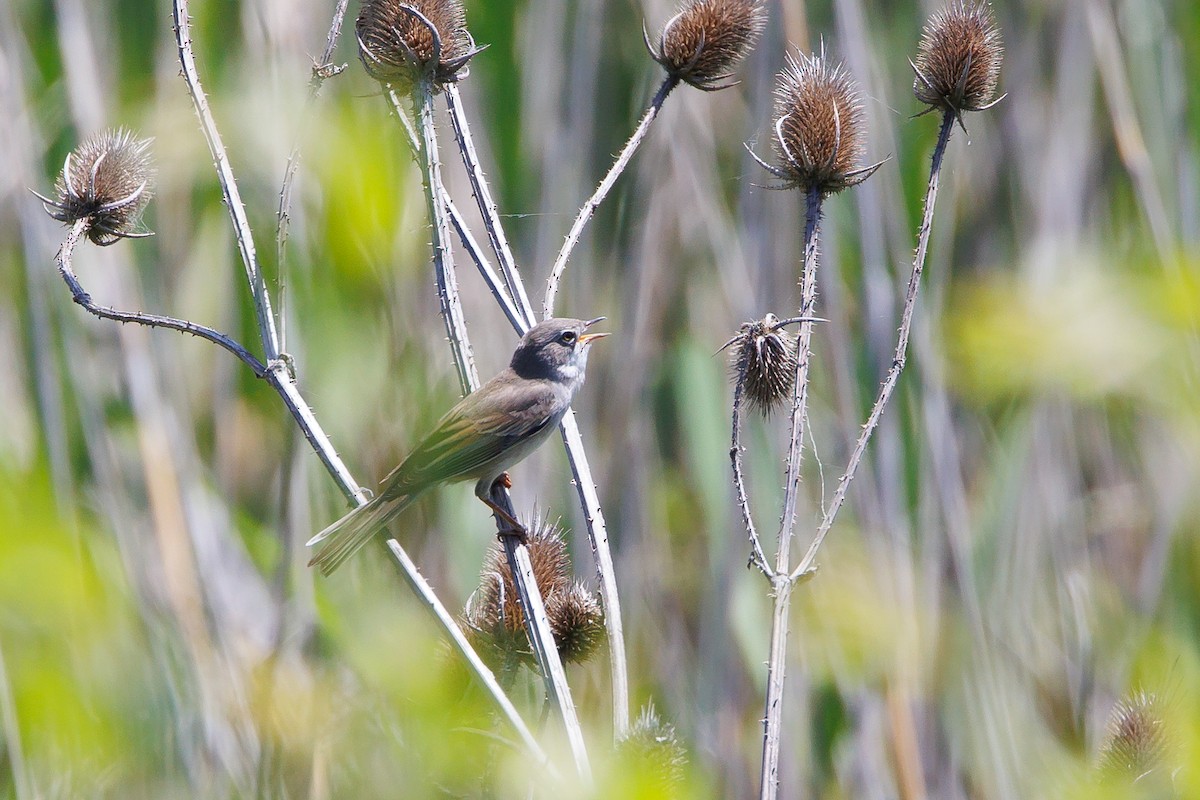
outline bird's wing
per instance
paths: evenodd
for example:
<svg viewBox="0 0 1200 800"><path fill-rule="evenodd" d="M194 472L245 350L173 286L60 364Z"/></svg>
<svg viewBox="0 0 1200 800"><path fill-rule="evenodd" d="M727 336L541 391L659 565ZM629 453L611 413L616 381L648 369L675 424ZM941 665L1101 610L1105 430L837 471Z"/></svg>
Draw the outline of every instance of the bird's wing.
<svg viewBox="0 0 1200 800"><path fill-rule="evenodd" d="M537 432L555 420L561 404L559 394L549 382L523 381L519 388L501 380L503 374L464 398L441 419L433 431L420 442L404 461L383 480L382 494L386 496L408 495L437 483L478 477L479 470L497 459L516 442Z"/></svg>

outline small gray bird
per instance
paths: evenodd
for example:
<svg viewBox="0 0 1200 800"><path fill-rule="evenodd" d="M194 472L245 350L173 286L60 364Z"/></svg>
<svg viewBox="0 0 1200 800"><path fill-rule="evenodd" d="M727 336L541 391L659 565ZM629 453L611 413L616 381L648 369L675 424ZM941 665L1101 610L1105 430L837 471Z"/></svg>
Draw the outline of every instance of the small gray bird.
<svg viewBox="0 0 1200 800"><path fill-rule="evenodd" d="M506 470L532 453L554 431L583 382L590 343L609 334L584 332L605 317L586 321L555 317L533 326L522 338L507 368L460 401L383 481L378 495L320 532L307 545L325 542L309 563L328 576L426 490L443 483L476 480L475 495L503 518L509 517L489 499L491 486Z"/></svg>

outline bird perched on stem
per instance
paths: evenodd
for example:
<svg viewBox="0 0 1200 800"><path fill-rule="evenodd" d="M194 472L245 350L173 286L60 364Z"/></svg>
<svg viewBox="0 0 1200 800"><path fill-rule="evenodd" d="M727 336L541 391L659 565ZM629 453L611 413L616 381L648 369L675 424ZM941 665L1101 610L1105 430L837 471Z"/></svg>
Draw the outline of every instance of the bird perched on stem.
<svg viewBox="0 0 1200 800"><path fill-rule="evenodd" d="M532 453L556 428L584 380L588 352L592 342L609 334L585 332L604 317L587 321L564 318L547 319L531 328L522 338L508 367L456 404L402 462L381 482L381 490L372 500L333 523L310 540L307 545L322 545L309 563L328 576L425 491L443 483L476 480L475 495L519 533L520 524L488 497L492 486L511 467Z"/></svg>

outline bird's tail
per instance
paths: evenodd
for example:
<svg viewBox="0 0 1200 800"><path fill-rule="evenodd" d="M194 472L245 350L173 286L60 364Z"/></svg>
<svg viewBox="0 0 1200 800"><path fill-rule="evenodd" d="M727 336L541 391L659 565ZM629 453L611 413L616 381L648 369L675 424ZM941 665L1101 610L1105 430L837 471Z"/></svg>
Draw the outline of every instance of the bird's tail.
<svg viewBox="0 0 1200 800"><path fill-rule="evenodd" d="M329 576L347 559L360 549L366 542L412 502L414 496L409 495L397 499L380 496L353 510L323 530L307 542L308 547L323 542L321 547L314 555L307 566L317 566L323 575Z"/></svg>

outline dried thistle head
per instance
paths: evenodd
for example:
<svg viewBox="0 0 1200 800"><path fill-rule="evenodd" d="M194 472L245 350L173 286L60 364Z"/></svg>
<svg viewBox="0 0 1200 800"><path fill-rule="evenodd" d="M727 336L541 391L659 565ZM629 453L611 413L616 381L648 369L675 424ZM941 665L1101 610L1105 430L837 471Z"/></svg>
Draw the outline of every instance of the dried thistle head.
<svg viewBox="0 0 1200 800"><path fill-rule="evenodd" d="M658 48L653 47L647 38L647 46L653 58L671 75L697 88L708 91L726 88L735 67L751 50L766 26L767 12L761 0L687 0L678 13L667 22L660 34Z"/></svg>
<svg viewBox="0 0 1200 800"><path fill-rule="evenodd" d="M931 109L938 108L957 116L964 112L983 110L992 105L1003 56L1003 47L1000 34L989 4L973 0L953 0L950 4L933 15L924 27L917 57L912 66L916 74L913 86L915 97Z"/></svg>
<svg viewBox="0 0 1200 800"><path fill-rule="evenodd" d="M780 326L778 318L769 312L763 319L743 324L738 334L728 343L732 346L731 365L735 377L743 382L743 389L748 400L765 415L789 400L794 385L796 368L796 340Z"/></svg>
<svg viewBox="0 0 1200 800"><path fill-rule="evenodd" d="M629 771L642 776L651 784L648 788L656 790L653 796L671 797L683 779L683 769L687 762L686 752L679 741L674 726L661 720L652 703L644 707L625 738L618 745L618 755Z"/></svg>
<svg viewBox="0 0 1200 800"><path fill-rule="evenodd" d="M153 170L149 151L150 139L137 139L132 132L124 129L107 129L93 134L66 157L62 173L57 179L54 199L38 195L50 216L69 225L81 220L88 220L87 236L93 243L103 246L110 245L122 238L141 238L152 234L148 232L135 232L134 228L152 196Z"/></svg>
<svg viewBox="0 0 1200 800"><path fill-rule="evenodd" d="M481 573L480 585L463 613L464 623L484 652L500 656L503 660L532 661L533 657L525 631L523 611L503 546L496 542L488 549ZM529 527L526 543L535 578L554 630L554 618L550 614L550 608L557 598L573 593L575 586L571 578L571 564L562 530L556 525L544 519Z"/></svg>
<svg viewBox="0 0 1200 800"><path fill-rule="evenodd" d="M798 52L795 57L789 55L776 81L773 143L779 167L767 167L790 188L799 188L826 196L862 182L878 168L879 164L864 168L856 167L864 151L865 136L862 107L857 86L840 64L830 66L823 54L808 56Z"/></svg>
<svg viewBox="0 0 1200 800"><path fill-rule="evenodd" d="M1110 713L1107 733L1101 749L1099 764L1101 774L1105 777L1137 780L1163 766L1169 750L1169 743L1160 699L1152 693L1138 691L1120 700Z"/></svg>
<svg viewBox="0 0 1200 800"><path fill-rule="evenodd" d="M564 662L583 663L596 653L605 635L604 615L598 597L577 581L566 591L553 592L545 601L546 611L560 656Z"/></svg>
<svg viewBox="0 0 1200 800"><path fill-rule="evenodd" d="M459 0L364 0L356 22L360 59L369 75L382 82L409 85L426 75L431 75L436 85L452 82L465 76L464 66L478 52L466 27L464 5Z"/></svg>

